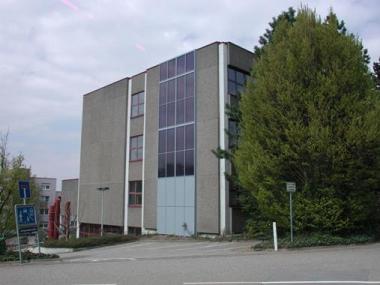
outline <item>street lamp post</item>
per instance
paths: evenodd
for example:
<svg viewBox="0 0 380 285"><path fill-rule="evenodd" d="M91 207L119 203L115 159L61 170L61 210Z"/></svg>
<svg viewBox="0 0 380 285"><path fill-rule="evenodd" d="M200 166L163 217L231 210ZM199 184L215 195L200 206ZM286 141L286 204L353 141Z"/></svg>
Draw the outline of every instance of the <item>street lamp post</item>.
<svg viewBox="0 0 380 285"><path fill-rule="evenodd" d="M104 191L110 190L109 189L109 187L98 187L97 190L102 192L101 197L101 236L103 236L103 226L104 210Z"/></svg>

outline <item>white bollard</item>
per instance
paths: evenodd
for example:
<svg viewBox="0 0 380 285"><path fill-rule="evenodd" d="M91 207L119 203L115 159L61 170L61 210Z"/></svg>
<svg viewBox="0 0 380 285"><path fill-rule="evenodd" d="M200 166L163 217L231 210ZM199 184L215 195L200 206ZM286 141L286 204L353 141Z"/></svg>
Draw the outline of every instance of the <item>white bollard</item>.
<svg viewBox="0 0 380 285"><path fill-rule="evenodd" d="M273 222L273 236L274 246L274 250L277 251L278 249L277 237L277 233L276 222Z"/></svg>

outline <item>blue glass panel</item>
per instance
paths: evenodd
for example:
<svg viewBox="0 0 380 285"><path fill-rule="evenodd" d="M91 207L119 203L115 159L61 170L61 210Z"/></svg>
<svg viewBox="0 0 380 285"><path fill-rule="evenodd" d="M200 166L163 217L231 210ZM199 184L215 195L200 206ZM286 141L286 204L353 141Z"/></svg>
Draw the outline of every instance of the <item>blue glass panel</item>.
<svg viewBox="0 0 380 285"><path fill-rule="evenodd" d="M167 126L171 126L175 124L175 103L173 102L174 103L169 103L167 106Z"/></svg>
<svg viewBox="0 0 380 285"><path fill-rule="evenodd" d="M176 122L177 124L181 124L184 123L185 113L184 109L185 109L184 103L185 105L185 100L181 100L176 102L177 107L176 112Z"/></svg>
<svg viewBox="0 0 380 285"><path fill-rule="evenodd" d="M174 151L175 145L175 130L173 127L172 129L168 129L167 132L167 150L165 151L170 152Z"/></svg>
<svg viewBox="0 0 380 285"><path fill-rule="evenodd" d="M184 158L185 152L183 151L178 151L180 152L176 152L176 176L180 176L184 175L185 157Z"/></svg>
<svg viewBox="0 0 380 285"><path fill-rule="evenodd" d="M166 175L167 177L171 177L174 176L174 164L175 166L174 159L174 152L170 152L172 153L167 153L166 160Z"/></svg>
<svg viewBox="0 0 380 285"><path fill-rule="evenodd" d="M167 123L166 125L167 106L165 105L163 105L159 107L159 128L161 128L166 127Z"/></svg>
<svg viewBox="0 0 380 285"><path fill-rule="evenodd" d="M185 72L185 55L178 57L177 60L177 75L179 75Z"/></svg>
<svg viewBox="0 0 380 285"><path fill-rule="evenodd" d="M186 54L186 71L189 71L194 70L194 52L189 52L191 53Z"/></svg>
<svg viewBox="0 0 380 285"><path fill-rule="evenodd" d="M159 131L159 147L158 149L159 153L162 153L166 152L166 130L161 130L163 131Z"/></svg>
<svg viewBox="0 0 380 285"><path fill-rule="evenodd" d="M160 79L161 81L167 79L168 73L168 71L167 62L163 63L160 66Z"/></svg>
<svg viewBox="0 0 380 285"><path fill-rule="evenodd" d="M190 97L194 96L194 73L189 73L191 74L186 75L186 97Z"/></svg>
<svg viewBox="0 0 380 285"><path fill-rule="evenodd" d="M162 105L167 103L167 82L163 82L165 83L161 83L160 86L159 101L159 105Z"/></svg>
<svg viewBox="0 0 380 285"><path fill-rule="evenodd" d="M175 59L168 61L168 78L172 78L173 77L176 75L176 61Z"/></svg>
<svg viewBox="0 0 380 285"><path fill-rule="evenodd" d="M182 150L184 149L185 139L185 127L177 127L176 130L176 150Z"/></svg>
<svg viewBox="0 0 380 285"><path fill-rule="evenodd" d="M168 81L168 87L167 96L167 100L168 104L170 102L174 102L175 100L175 79Z"/></svg>
<svg viewBox="0 0 380 285"><path fill-rule="evenodd" d="M185 175L194 175L194 152L193 150L189 150L185 152Z"/></svg>

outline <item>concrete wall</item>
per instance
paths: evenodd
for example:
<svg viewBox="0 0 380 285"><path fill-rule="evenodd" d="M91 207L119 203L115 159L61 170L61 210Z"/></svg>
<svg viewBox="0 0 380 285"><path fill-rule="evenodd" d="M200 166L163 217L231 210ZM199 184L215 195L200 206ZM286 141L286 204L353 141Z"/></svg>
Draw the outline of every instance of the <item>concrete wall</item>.
<svg viewBox="0 0 380 285"><path fill-rule="evenodd" d="M145 148L145 165L144 174L145 178L144 185L144 228L152 230L156 230L156 216L157 194L157 188L158 146L158 108L159 86L159 65L148 70L147 71L147 79L146 102L145 100L146 108L146 120L145 141L146 139Z"/></svg>
<svg viewBox="0 0 380 285"><path fill-rule="evenodd" d="M85 95L83 101L83 113L82 130L79 196L79 209L78 218L80 223L91 223L100 224L101 200L101 193L96 189L99 187L108 187L111 189L104 193L104 224L108 225L123 226L125 170L125 160L127 104L127 97L128 79L123 79Z"/></svg>
<svg viewBox="0 0 380 285"><path fill-rule="evenodd" d="M72 220L76 219L77 213L77 207L78 187L78 179L69 179L65 180L62 180L61 204L61 214L64 215L64 211L65 203L69 201L70 201L70 208Z"/></svg>
<svg viewBox="0 0 380 285"><path fill-rule="evenodd" d="M254 64L254 60L253 53L238 46L232 43L228 43L229 56L228 59L228 64L243 70L249 73L251 69L253 64Z"/></svg>
<svg viewBox="0 0 380 285"><path fill-rule="evenodd" d="M211 152L219 146L219 120L218 97L218 44L216 43L200 49L196 51L196 206L196 218L197 226L196 228L198 233L211 233L215 234L219 233L219 162L217 157Z"/></svg>

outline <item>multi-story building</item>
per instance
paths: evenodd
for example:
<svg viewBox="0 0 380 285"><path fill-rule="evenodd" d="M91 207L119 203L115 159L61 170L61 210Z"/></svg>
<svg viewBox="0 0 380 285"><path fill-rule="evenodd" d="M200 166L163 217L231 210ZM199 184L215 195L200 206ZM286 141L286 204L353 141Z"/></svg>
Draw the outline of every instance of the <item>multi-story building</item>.
<svg viewBox="0 0 380 285"><path fill-rule="evenodd" d="M65 208L67 202L70 202L70 231L76 228L77 216L77 210L78 188L78 179L66 179L62 181L61 202L60 206L61 218L61 224L65 223L64 222L65 216L66 215Z"/></svg>
<svg viewBox="0 0 380 285"><path fill-rule="evenodd" d="M36 177L35 176L34 181L39 191L40 200L39 201L39 221L40 227L44 228L42 229L47 229L48 225L48 212L49 206L53 204L56 197L56 189L57 179L55 178L50 178Z"/></svg>
<svg viewBox="0 0 380 285"><path fill-rule="evenodd" d="M79 187L78 194L78 234L98 233L103 215L104 230L123 233L152 233L182 235L206 234L221 235L228 233L241 232L244 222L244 217L238 205L233 187L229 187L225 174L231 171L229 163L223 159L218 159L212 151L218 148L227 149L230 143L225 129L233 130L234 124L226 114L226 104L233 104L238 101L239 93L244 86L253 63L252 53L232 43L226 42L215 42L154 66L139 74L121 80L84 95Z"/></svg>

